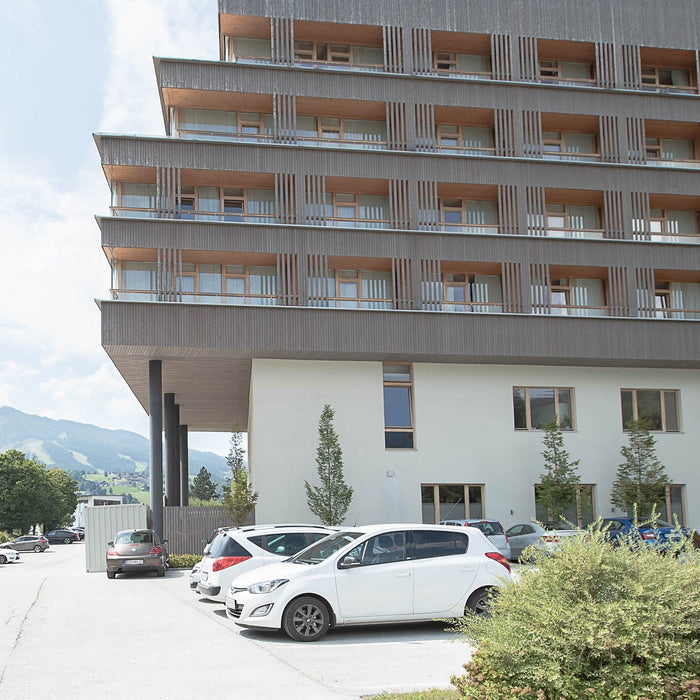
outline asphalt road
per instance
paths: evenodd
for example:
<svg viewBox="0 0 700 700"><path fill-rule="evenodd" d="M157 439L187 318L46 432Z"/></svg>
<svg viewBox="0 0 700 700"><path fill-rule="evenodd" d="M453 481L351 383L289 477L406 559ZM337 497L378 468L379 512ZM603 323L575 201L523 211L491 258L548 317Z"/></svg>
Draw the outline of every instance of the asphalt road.
<svg viewBox="0 0 700 700"><path fill-rule="evenodd" d="M85 573L84 543L52 546L45 553L23 552L19 563L0 565L0 699L7 700L88 700L107 698L142 700L201 698L340 700L376 694L449 686L450 675L460 673L472 650L437 623L337 629L318 643L294 643L282 633L257 633L240 629L226 618L223 605L207 602L189 590L186 570L170 570L163 579L148 573L108 580L104 573Z"/></svg>

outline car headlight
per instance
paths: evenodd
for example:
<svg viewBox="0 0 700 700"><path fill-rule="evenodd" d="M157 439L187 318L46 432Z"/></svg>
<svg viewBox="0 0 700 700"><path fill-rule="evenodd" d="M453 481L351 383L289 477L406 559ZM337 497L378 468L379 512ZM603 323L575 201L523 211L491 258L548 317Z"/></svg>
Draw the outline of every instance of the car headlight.
<svg viewBox="0 0 700 700"><path fill-rule="evenodd" d="M288 579L276 579L253 584L247 588L248 592L254 594L266 594L274 591L281 586L288 582Z"/></svg>

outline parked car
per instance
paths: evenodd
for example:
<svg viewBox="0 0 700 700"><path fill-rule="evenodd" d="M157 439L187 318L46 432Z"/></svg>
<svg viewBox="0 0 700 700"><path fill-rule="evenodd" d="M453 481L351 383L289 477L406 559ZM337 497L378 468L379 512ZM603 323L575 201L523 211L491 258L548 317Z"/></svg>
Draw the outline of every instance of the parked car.
<svg viewBox="0 0 700 700"><path fill-rule="evenodd" d="M315 641L321 639L331 627L344 625L425 621L460 616L469 608L478 614L488 614L490 595L510 577L510 568L506 559L477 528L409 524L405 525L379 525L351 528L334 533L285 561L265 566L236 577L226 595L226 612L239 626L266 629L283 629L288 636L297 641Z"/></svg>
<svg viewBox="0 0 700 700"><path fill-rule="evenodd" d="M46 533L45 536L49 543L59 543L70 544L80 540L79 535L75 532L66 528L57 528Z"/></svg>
<svg viewBox="0 0 700 700"><path fill-rule="evenodd" d="M663 551L671 548L684 537L690 537L690 531L683 526L679 529L667 522L660 520L652 520L648 518L641 518L636 521L632 518L620 517L603 518L603 525L606 529L606 538L610 540L613 545L618 546L626 537L638 538L640 542L646 545Z"/></svg>
<svg viewBox="0 0 700 700"><path fill-rule="evenodd" d="M197 591L206 598L219 602L224 602L227 590L233 578L239 574L261 566L287 558L337 530L317 525L260 525L240 528L229 528L218 533L207 547L201 561Z"/></svg>
<svg viewBox="0 0 700 700"><path fill-rule="evenodd" d="M67 528L75 532L79 535L80 540L84 540L85 538L85 528L82 526L73 526L69 528Z"/></svg>
<svg viewBox="0 0 700 700"><path fill-rule="evenodd" d="M19 552L14 549L5 548L0 550L0 564L11 563L19 560L20 556Z"/></svg>
<svg viewBox="0 0 700 700"><path fill-rule="evenodd" d="M480 519L448 519L440 521L439 525L464 526L474 527L480 530L497 548L507 560L511 560L511 548L508 537L501 524L498 520Z"/></svg>
<svg viewBox="0 0 700 700"><path fill-rule="evenodd" d="M5 549L13 549L17 551L28 551L43 552L50 546L48 540L43 536L25 535L0 545L0 548Z"/></svg>
<svg viewBox="0 0 700 700"><path fill-rule="evenodd" d="M131 529L118 532L113 542L109 542L106 554L107 578L114 579L118 573L153 571L160 577L164 576L168 565L167 540L161 540L153 529Z"/></svg>
<svg viewBox="0 0 700 700"><path fill-rule="evenodd" d="M531 545L554 551L560 543L562 539L583 534L583 530L571 529L565 524L528 522L514 525L506 531L509 540L511 549L511 561L518 561L522 555L524 549Z"/></svg>

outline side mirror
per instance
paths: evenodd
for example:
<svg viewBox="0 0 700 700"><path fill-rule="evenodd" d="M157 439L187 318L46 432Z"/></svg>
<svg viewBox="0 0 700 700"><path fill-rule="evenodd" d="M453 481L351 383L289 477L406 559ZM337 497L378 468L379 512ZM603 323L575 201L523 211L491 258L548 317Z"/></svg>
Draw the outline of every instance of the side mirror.
<svg viewBox="0 0 700 700"><path fill-rule="evenodd" d="M111 541L106 544L111 547L115 544L113 543L115 542Z"/></svg>
<svg viewBox="0 0 700 700"><path fill-rule="evenodd" d="M168 543L168 539L163 539L161 543L162 545L166 545Z"/></svg>
<svg viewBox="0 0 700 700"><path fill-rule="evenodd" d="M338 563L338 568L343 569L348 568L352 568L360 565L360 561L354 555L348 554L340 560L339 565Z"/></svg>

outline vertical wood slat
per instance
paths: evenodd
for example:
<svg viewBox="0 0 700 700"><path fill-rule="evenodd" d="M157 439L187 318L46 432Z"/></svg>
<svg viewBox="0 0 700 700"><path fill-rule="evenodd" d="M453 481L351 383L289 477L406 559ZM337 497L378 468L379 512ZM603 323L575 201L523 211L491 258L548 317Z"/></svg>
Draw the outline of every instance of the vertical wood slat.
<svg viewBox="0 0 700 700"><path fill-rule="evenodd" d="M595 42L595 49L596 81L597 86L609 89L615 88L615 48L613 43L609 42Z"/></svg>
<svg viewBox="0 0 700 700"><path fill-rule="evenodd" d="M531 301L532 307L531 312L534 314L549 314L551 311L549 266L544 263L530 263L529 267L530 273L530 279Z"/></svg>
<svg viewBox="0 0 700 700"><path fill-rule="evenodd" d="M627 89L641 89L641 58L640 47L636 45L622 45L623 76L623 87Z"/></svg>
<svg viewBox="0 0 700 700"><path fill-rule="evenodd" d="M541 236L546 236L546 215L545 194L544 187L527 185L525 189L526 195L527 227L527 231L528 235Z"/></svg>
<svg viewBox="0 0 700 700"><path fill-rule="evenodd" d="M439 226L439 201L436 181L430 181L420 180L417 183L418 201L418 230L437 231Z"/></svg>
<svg viewBox="0 0 700 700"><path fill-rule="evenodd" d="M520 64L520 79L529 82L534 82L538 80L539 76L539 70L537 44L537 38L528 36L519 36L518 41Z"/></svg>
<svg viewBox="0 0 700 700"><path fill-rule="evenodd" d="M180 555L201 553L202 545L202 539L208 537L212 531L221 526L233 526L228 510L223 506L164 506L163 511L163 522L164 538L168 538L168 550L171 554ZM247 526L254 523L254 514L246 522Z"/></svg>
<svg viewBox="0 0 700 700"><path fill-rule="evenodd" d="M292 173L275 173L275 220L280 223L295 224L297 220L296 202L297 198L296 187L296 175Z"/></svg>
<svg viewBox="0 0 700 700"><path fill-rule="evenodd" d="M384 68L386 72L393 73L404 73L403 46L403 28L395 26L382 25L384 56Z"/></svg>
<svg viewBox="0 0 700 700"><path fill-rule="evenodd" d="M514 235L519 233L517 190L516 185L504 185L502 184L498 186L498 205L499 227L499 233Z"/></svg>
<svg viewBox="0 0 700 700"><path fill-rule="evenodd" d="M156 169L156 210L159 218L174 218L176 213L179 213L181 206L181 168L170 166L158 166Z"/></svg>
<svg viewBox="0 0 700 700"><path fill-rule="evenodd" d="M296 96L291 94L273 93L273 137L275 141L282 143L295 144L296 140L297 127L296 122Z"/></svg>
<svg viewBox="0 0 700 700"><path fill-rule="evenodd" d="M270 24L271 46L271 59L273 63L285 65L292 65L294 62L294 19L285 17L270 17Z"/></svg>
<svg viewBox="0 0 700 700"><path fill-rule="evenodd" d="M305 174L306 211L305 216L306 222L312 225L326 225L326 179L324 175L312 174Z"/></svg>
<svg viewBox="0 0 700 700"><path fill-rule="evenodd" d="M599 115L599 135L601 162L614 163L620 162L620 145L618 117L610 115Z"/></svg>
<svg viewBox="0 0 700 700"><path fill-rule="evenodd" d="M695 51L695 67L696 73L695 72L697 91L700 95L700 49Z"/></svg>
<svg viewBox="0 0 700 700"><path fill-rule="evenodd" d="M155 291L158 301L183 302L182 277L182 250L179 248L168 248L157 248L157 263L156 270ZM144 300L148 300L147 295L144 295Z"/></svg>
<svg viewBox="0 0 700 700"><path fill-rule="evenodd" d="M407 150L407 144L406 109L406 104L402 102L386 102L386 109L387 135L387 145L390 150Z"/></svg>
<svg viewBox="0 0 700 700"><path fill-rule="evenodd" d="M443 287L441 267L441 261L438 259L421 259L420 263L421 269L421 282L422 292L421 297L423 310L436 311L442 311L443 291Z"/></svg>
<svg viewBox="0 0 700 700"><path fill-rule="evenodd" d="M310 254L307 258L307 287L306 291L307 297L307 305L313 307L327 307L329 304L329 272L327 255L323 254Z"/></svg>
<svg viewBox="0 0 700 700"><path fill-rule="evenodd" d="M650 240L650 214L649 193L643 192L631 192L631 199L632 227L632 238L635 240Z"/></svg>
<svg viewBox="0 0 700 700"><path fill-rule="evenodd" d="M503 309L505 313L522 313L526 312L523 296L522 271L522 265L518 262L503 262L501 265L501 272L503 295Z"/></svg>
<svg viewBox="0 0 700 700"><path fill-rule="evenodd" d="M523 128L523 153L525 157L537 158L541 158L543 154L542 147L542 137L541 112L537 110L523 110L522 114Z"/></svg>
<svg viewBox="0 0 700 700"><path fill-rule="evenodd" d="M636 315L645 318L651 318L655 316L655 287L654 270L651 268L635 268L636 298Z"/></svg>
<svg viewBox="0 0 700 700"><path fill-rule="evenodd" d="M623 196L622 191L616 190L603 190L603 225L605 238L616 239L622 239L625 237L624 226L624 219Z"/></svg>
<svg viewBox="0 0 700 700"><path fill-rule="evenodd" d="M389 182L390 214L392 228L405 230L410 228L409 201L409 184L407 180L397 179L391 178Z"/></svg>
<svg viewBox="0 0 700 700"><path fill-rule="evenodd" d="M413 308L413 284L411 270L411 260L407 258L392 258L392 276L394 287L394 294L396 302L396 308L400 310L409 310Z"/></svg>
<svg viewBox="0 0 700 700"><path fill-rule="evenodd" d="M496 108L494 117L495 133L495 141L496 155L506 157L515 157L516 153L515 142L515 131L514 127L515 119L515 113L513 109Z"/></svg>
<svg viewBox="0 0 700 700"><path fill-rule="evenodd" d="M627 152L628 162L638 164L646 164L646 143L644 119L640 117L626 117L625 119L627 142L628 147Z"/></svg>
<svg viewBox="0 0 700 700"><path fill-rule="evenodd" d="M435 151L437 142L436 129L434 111L434 105L418 103L415 107L416 133L416 149L420 151Z"/></svg>
<svg viewBox="0 0 700 700"><path fill-rule="evenodd" d="M491 54L493 79L498 80L511 80L513 76L513 70L512 43L510 35L498 34L493 34L491 37Z"/></svg>
<svg viewBox="0 0 700 700"><path fill-rule="evenodd" d="M300 303L300 292L301 274L299 260L299 256L294 253L286 253L278 253L276 257L277 281L277 298L278 304L289 306L298 306Z"/></svg>
<svg viewBox="0 0 700 700"><path fill-rule="evenodd" d="M412 44L413 72L417 74L427 75L433 73L432 47L431 38L431 30L426 28L412 28Z"/></svg>
<svg viewBox="0 0 700 700"><path fill-rule="evenodd" d="M628 316L630 313L630 301L627 268L619 266L608 266L608 300L611 316Z"/></svg>

